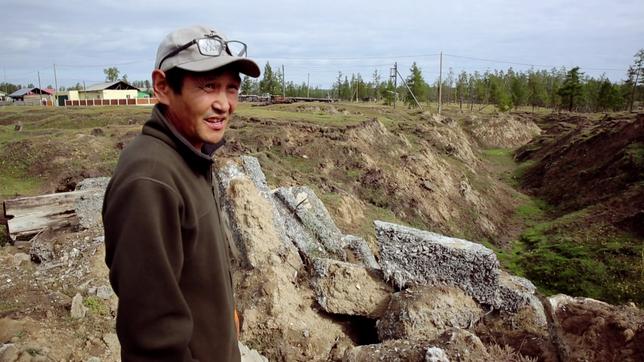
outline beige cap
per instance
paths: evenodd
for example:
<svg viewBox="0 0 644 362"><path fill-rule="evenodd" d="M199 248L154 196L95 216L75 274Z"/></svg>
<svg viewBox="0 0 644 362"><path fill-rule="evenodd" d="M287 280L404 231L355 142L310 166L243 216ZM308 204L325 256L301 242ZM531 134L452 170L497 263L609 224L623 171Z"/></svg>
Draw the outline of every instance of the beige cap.
<svg viewBox="0 0 644 362"><path fill-rule="evenodd" d="M225 51L218 56L210 56L202 55L196 43L188 47L171 56L166 58L167 55L170 54L193 40L215 35L226 41L228 40L224 34L210 28L202 26L193 26L188 28L179 29L167 35L162 41L157 51L155 69L160 69L166 71L172 68L176 67L190 71L201 72L213 70L234 63L240 72L246 75L257 78L260 74L260 70L257 64L250 58L234 56Z"/></svg>

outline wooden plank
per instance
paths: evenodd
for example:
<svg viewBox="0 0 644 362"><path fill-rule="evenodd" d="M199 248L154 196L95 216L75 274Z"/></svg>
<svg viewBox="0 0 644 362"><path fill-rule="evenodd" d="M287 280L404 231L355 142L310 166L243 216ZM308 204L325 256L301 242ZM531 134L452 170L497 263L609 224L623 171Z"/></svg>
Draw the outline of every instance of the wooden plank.
<svg viewBox="0 0 644 362"><path fill-rule="evenodd" d="M79 221L75 211L75 205L79 198L97 191L94 190L85 190L81 191L76 191L43 195L32 197L25 197L3 201L4 216L7 221L7 227L9 235L12 240L27 240L34 235L47 228L54 230L78 226Z"/></svg>

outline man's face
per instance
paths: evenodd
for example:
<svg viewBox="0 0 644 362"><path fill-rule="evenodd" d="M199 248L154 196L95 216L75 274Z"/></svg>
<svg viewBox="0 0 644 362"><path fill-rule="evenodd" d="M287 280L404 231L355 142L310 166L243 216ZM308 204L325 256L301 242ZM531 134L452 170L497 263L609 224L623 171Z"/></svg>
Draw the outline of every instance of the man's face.
<svg viewBox="0 0 644 362"><path fill-rule="evenodd" d="M222 72L194 73L188 73L184 79L181 93L177 94L171 91L167 100L167 116L181 134L198 150L206 143L216 143L222 140L232 114L237 106L240 81L238 73L232 70L226 70Z"/></svg>

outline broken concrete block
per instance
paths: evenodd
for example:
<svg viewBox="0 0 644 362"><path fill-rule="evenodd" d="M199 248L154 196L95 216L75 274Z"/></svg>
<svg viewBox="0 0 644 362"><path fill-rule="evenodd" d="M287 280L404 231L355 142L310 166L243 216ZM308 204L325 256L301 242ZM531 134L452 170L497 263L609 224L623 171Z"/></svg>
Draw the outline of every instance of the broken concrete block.
<svg viewBox="0 0 644 362"><path fill-rule="evenodd" d="M380 221L374 221L377 237L381 247L380 256L380 263L386 279L391 280L400 288L416 285L428 285L447 284L459 287L480 303L495 305L497 298L497 290L499 282L499 263L493 251L479 244L434 233L394 224Z"/></svg>
<svg viewBox="0 0 644 362"><path fill-rule="evenodd" d="M356 236L350 235L346 235L341 238L341 243L342 247L345 251L346 255L351 255L358 261L366 267L374 269L380 269L380 266L376 260L374 255L367 243L364 239ZM347 257L350 259L352 257Z"/></svg>
<svg viewBox="0 0 644 362"><path fill-rule="evenodd" d="M377 323L378 335L380 340L400 339L417 340L432 340L451 328L460 328L465 329L473 327L484 312L473 299L458 288L449 286L436 286L434 287L415 287L393 294L387 309Z"/></svg>
<svg viewBox="0 0 644 362"><path fill-rule="evenodd" d="M309 187L283 187L275 190L275 195L291 212L297 216L300 221L308 230L324 247L329 254L340 260L347 260L340 243L342 234L335 224L326 208L322 202Z"/></svg>
<svg viewBox="0 0 644 362"><path fill-rule="evenodd" d="M261 193L270 193L270 191L266 179L265 175L262 170L261 166L257 158L250 156L242 156L240 157L246 175L251 179Z"/></svg>
<svg viewBox="0 0 644 362"><path fill-rule="evenodd" d="M314 276L312 281L316 294L316 299L325 311L336 314L355 315L376 318L380 317L387 307L393 288L385 283L379 270L369 269L362 266L330 259L315 258L312 263Z"/></svg>
<svg viewBox="0 0 644 362"><path fill-rule="evenodd" d="M268 359L262 355L257 351L246 346L242 342L238 342L238 346L240 351L241 358L241 362L268 362Z"/></svg>
<svg viewBox="0 0 644 362"><path fill-rule="evenodd" d="M527 279L517 276L512 275L506 272L501 270L499 277L499 286L497 290L497 300L494 304L498 309L509 312L515 312L521 307L530 303L534 296L536 289L532 282ZM545 311L544 313L542 305L540 313L543 316L542 320L544 325L546 322Z"/></svg>

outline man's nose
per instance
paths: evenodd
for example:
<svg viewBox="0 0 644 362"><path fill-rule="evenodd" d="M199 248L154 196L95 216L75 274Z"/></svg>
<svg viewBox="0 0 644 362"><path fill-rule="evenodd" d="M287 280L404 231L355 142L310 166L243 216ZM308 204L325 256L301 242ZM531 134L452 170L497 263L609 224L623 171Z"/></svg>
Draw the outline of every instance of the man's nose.
<svg viewBox="0 0 644 362"><path fill-rule="evenodd" d="M227 95L225 91L219 91L221 92L216 92L212 104L212 108L218 113L225 113L229 111L230 107L230 103L229 103Z"/></svg>

